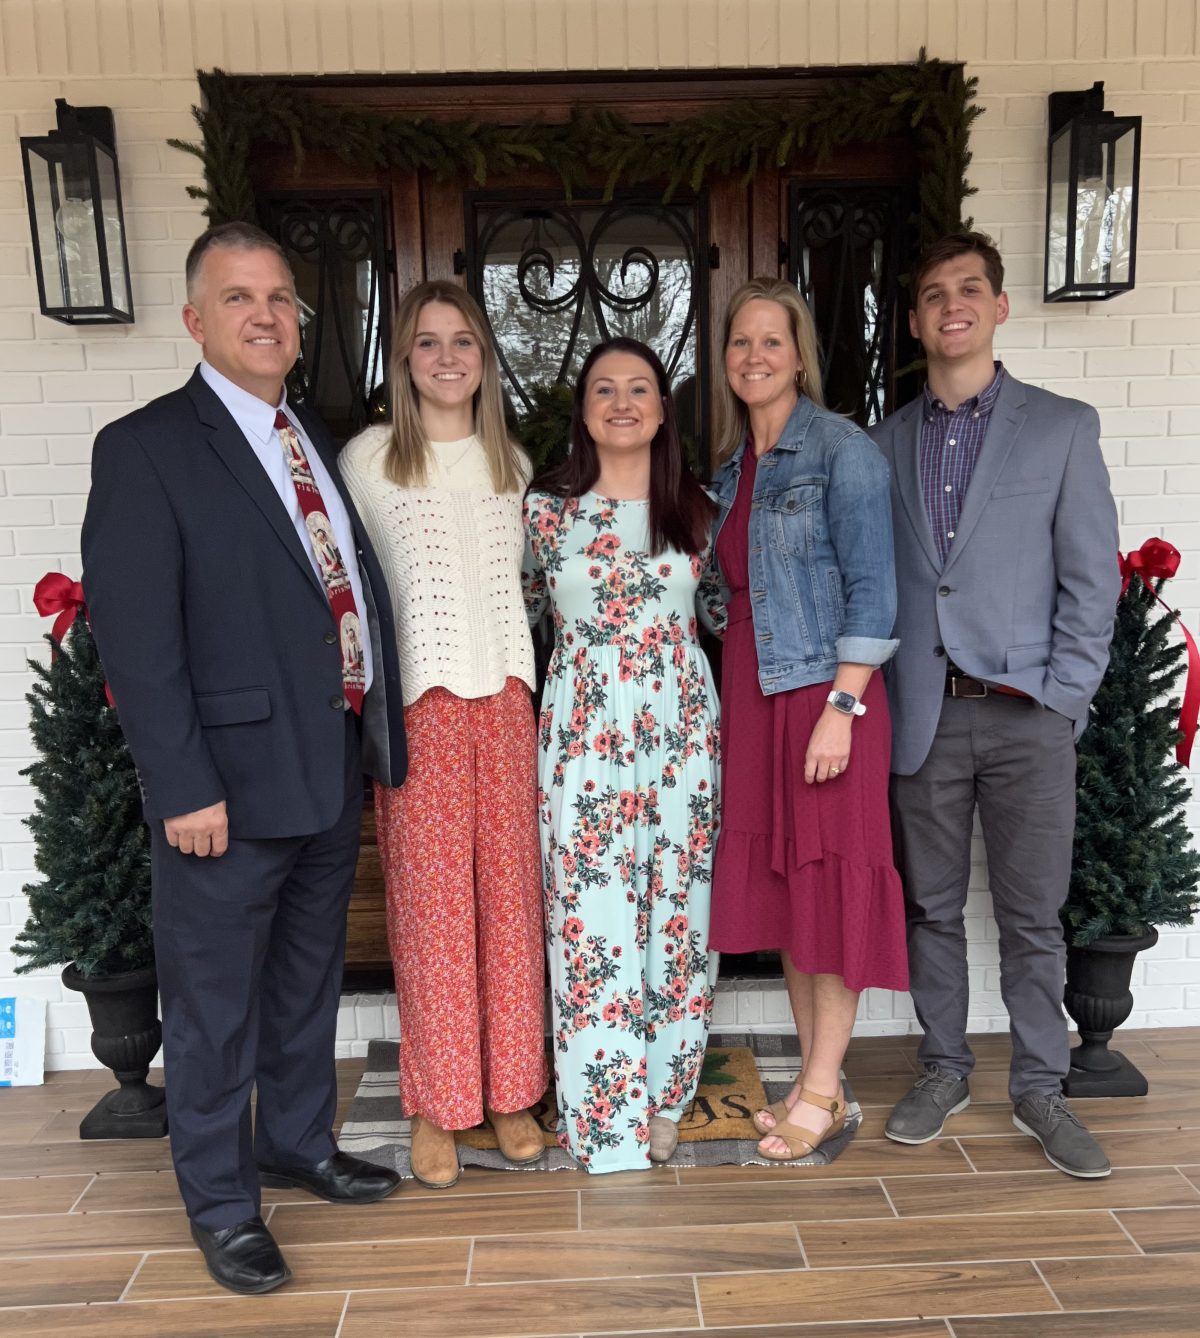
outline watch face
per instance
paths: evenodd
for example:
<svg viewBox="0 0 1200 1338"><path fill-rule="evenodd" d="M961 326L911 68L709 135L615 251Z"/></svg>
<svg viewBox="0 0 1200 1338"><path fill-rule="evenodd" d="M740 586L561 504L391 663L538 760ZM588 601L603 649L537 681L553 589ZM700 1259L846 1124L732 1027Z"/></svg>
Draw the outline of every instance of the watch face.
<svg viewBox="0 0 1200 1338"><path fill-rule="evenodd" d="M852 712L857 703L857 699L850 693L843 691L837 691L833 693L831 700L836 709L846 712Z"/></svg>

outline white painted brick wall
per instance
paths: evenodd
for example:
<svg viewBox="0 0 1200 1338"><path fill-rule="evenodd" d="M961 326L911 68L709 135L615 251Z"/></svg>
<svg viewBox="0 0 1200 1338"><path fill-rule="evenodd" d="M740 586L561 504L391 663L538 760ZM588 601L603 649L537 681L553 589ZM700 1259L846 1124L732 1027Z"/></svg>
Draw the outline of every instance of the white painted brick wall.
<svg viewBox="0 0 1200 1338"><path fill-rule="evenodd" d="M936 56L967 61L987 113L976 125L971 179L981 192L967 204L978 225L996 235L1008 263L1013 314L999 341L1003 356L1015 374L1098 405L1127 549L1158 532L1181 548L1184 567L1171 592L1193 629L1200 631L1200 67L1195 0L803 0L491 0L0 0L0 988L37 992L52 1002L48 1062L53 1068L91 1065L86 1018L52 973L13 980L7 948L26 915L22 893L33 859L21 820L31 797L18 772L30 757L25 728L26 654L41 655L44 624L31 607L32 584L48 569L79 573L78 538L92 437L99 427L185 379L195 359L178 314L183 257L203 218L185 188L197 181L197 161L166 146L169 134L191 138L197 67L251 73L692 68L885 62L914 59L921 44ZM75 332L38 316L17 138L50 128L55 96L114 108L129 226L137 323L131 327ZM1049 309L1040 300L1046 94L1086 86L1105 79L1109 107L1145 117L1138 291L1109 303ZM1133 1025L1200 1024L1200 930L1167 931L1135 968ZM970 905L974 1029L1004 1029L982 851L976 849ZM372 997L346 1001L339 1035L341 1051L360 1053L370 1035L395 1034L394 1007ZM870 991L859 1009L861 1033L904 1032L913 1026L909 999ZM777 991L721 999L721 1024L786 1025ZM1189 806L1193 830L1200 831L1200 797Z"/></svg>

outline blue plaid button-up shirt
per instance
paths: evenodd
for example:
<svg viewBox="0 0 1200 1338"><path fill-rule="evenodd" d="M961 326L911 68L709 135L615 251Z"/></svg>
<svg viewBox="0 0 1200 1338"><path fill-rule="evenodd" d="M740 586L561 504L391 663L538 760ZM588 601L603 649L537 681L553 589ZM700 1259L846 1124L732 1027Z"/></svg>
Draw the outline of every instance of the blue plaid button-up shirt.
<svg viewBox="0 0 1200 1338"><path fill-rule="evenodd" d="M954 539L964 498L983 444L990 418L1004 375L1002 363L996 361L994 379L979 395L965 400L953 411L932 395L927 384L924 394L920 465L924 502L939 555L944 564Z"/></svg>

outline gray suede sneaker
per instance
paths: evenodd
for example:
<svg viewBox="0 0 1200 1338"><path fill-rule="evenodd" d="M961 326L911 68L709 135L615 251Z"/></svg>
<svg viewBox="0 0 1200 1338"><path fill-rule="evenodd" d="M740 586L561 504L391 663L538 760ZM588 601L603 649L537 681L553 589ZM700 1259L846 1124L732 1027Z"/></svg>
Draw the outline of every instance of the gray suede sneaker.
<svg viewBox="0 0 1200 1338"><path fill-rule="evenodd" d="M904 1144L923 1144L940 1135L947 1117L965 1109L970 1103L967 1079L960 1075L942 1070L936 1065L926 1065L924 1073L894 1108L883 1130L888 1138Z"/></svg>
<svg viewBox="0 0 1200 1338"><path fill-rule="evenodd" d="M1022 1132L1036 1139L1041 1145L1048 1161L1059 1170L1069 1175L1082 1178L1102 1178L1111 1174L1111 1166L1100 1145L1071 1110L1065 1098L1059 1093L1031 1093L1020 1099L1014 1107L1013 1124Z"/></svg>

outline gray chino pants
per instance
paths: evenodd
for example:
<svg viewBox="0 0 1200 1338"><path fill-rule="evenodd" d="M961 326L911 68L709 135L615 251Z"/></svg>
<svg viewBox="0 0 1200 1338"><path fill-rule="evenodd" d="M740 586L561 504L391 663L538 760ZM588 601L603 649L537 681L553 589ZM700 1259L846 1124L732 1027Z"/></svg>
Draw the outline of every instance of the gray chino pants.
<svg viewBox="0 0 1200 1338"><path fill-rule="evenodd" d="M946 698L930 754L916 774L890 778L896 861L905 887L911 992L924 1035L918 1052L921 1062L966 1076L974 1068L974 1057L966 1041L969 995L964 910L968 885L973 814L978 804L986 848L994 912L999 929L1002 997L1009 1014L1013 1053L1008 1090L1014 1102L1030 1092L1057 1092L1069 1066L1067 1023L1062 1010L1065 970L1065 943L1058 913L1068 891L1075 817L1075 752L1071 721L1024 699L993 693L979 699Z"/></svg>

